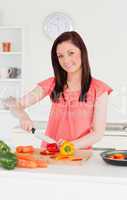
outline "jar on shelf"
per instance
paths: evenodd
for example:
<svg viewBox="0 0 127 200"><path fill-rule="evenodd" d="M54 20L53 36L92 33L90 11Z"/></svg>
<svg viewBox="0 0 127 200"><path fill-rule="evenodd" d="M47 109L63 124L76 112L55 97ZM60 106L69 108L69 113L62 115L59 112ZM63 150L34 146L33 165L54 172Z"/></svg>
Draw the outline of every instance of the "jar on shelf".
<svg viewBox="0 0 127 200"><path fill-rule="evenodd" d="M5 52L10 52L12 49L12 43L8 41L6 42L2 42L2 51Z"/></svg>

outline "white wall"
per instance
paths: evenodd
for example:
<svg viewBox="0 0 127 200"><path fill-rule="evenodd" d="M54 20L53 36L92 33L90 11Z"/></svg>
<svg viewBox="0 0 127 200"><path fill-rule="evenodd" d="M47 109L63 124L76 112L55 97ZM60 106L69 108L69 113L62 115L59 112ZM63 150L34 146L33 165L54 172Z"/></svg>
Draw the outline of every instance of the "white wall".
<svg viewBox="0 0 127 200"><path fill-rule="evenodd" d="M84 39L88 49L92 72L95 77L104 81L112 87L114 91L109 99L108 121L125 121L127 118L127 85L126 74L127 70L126 67L127 63L126 56L127 38L126 40L127 30L126 22L127 16L126 10L127 4L126 0L86 0L82 1L66 0L62 1L58 0L50 1L52 0L31 0L24 0L20 1L16 0L0 0L0 25L15 25L24 27L25 39L24 74L24 92L27 92L31 88L39 81L53 75L53 71L51 66L50 53L51 46L52 44L42 31L42 22L47 15L55 11L61 11L67 13L73 18L76 30L81 34ZM44 120L47 120L49 112L50 106L49 98L45 98L41 103L32 107L28 110L32 118L36 118Z"/></svg>

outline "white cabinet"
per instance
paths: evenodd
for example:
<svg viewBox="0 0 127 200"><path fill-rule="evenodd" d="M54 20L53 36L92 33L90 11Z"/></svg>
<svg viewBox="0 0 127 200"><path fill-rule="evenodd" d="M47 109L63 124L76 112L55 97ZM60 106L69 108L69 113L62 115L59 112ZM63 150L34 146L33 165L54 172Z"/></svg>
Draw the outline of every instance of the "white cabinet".
<svg viewBox="0 0 127 200"><path fill-rule="evenodd" d="M21 96L22 92L22 79L23 59L23 28L21 27L12 27L0 26L0 113L4 111L5 112L6 111L2 104L2 100L7 97L12 96L18 98Z"/></svg>

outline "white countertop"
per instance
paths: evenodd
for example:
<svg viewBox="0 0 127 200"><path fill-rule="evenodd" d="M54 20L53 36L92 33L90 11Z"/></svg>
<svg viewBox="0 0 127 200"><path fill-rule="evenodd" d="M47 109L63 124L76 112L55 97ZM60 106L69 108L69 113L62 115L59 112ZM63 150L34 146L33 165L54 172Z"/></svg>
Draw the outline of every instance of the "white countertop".
<svg viewBox="0 0 127 200"><path fill-rule="evenodd" d="M18 179L22 178L25 179L29 178L33 180L52 179L52 177L56 180L69 180L86 181L112 183L120 183L127 184L127 167L116 166L110 165L104 162L100 156L101 151L93 151L93 153L92 157L81 166L77 166L55 165L49 165L48 168L42 169L20 169L16 168L15 170L10 171L4 170L0 167L0 177L12 177ZM37 146L40 146L41 141L36 138L31 134L26 133L19 129L15 130L11 135L13 136L9 140L11 144L14 144L14 146L19 145L23 145L21 144L27 145L31 144L32 145L37 144ZM105 136L99 143L94 146L97 147L107 147L120 149L118 147L125 149L126 149L127 139L127 137L123 137ZM113 135L116 132L112 132Z"/></svg>
<svg viewBox="0 0 127 200"><path fill-rule="evenodd" d="M104 162L100 156L100 151L93 151L93 154L91 158L83 163L81 166L77 166L57 165L49 165L48 168L44 168L40 169L41 168L35 169L21 169L17 168L13 170L9 171L0 168L0 176L1 178L8 177L12 177L17 179L19 178L28 179L37 180L35 179L42 180L46 179L48 180L53 178L53 180L63 180L67 181L71 180L80 181L98 182L109 183L127 184L127 167L110 165Z"/></svg>
<svg viewBox="0 0 127 200"><path fill-rule="evenodd" d="M4 200L10 199L10 194L12 194L13 200L19 200L26 199L26 195L31 200L35 200L37 196L40 197L44 197L45 200L51 200L53 196L53 200L71 200L69 199L78 200L84 200L84 196L85 197L90 200L96 199L99 200L107 200L109 197L109 193L111 198L118 200L122 198L124 200L123 196L127 197L126 196L127 188L127 167L123 167L110 165L104 162L100 156L101 151L93 151L92 157L88 160L81 166L53 165L49 165L48 168L39 169L23 169L17 168L13 170L9 171L0 168L0 188L2 188L1 193L1 197L4 197ZM12 148L18 145L31 145L39 147L41 143L41 140L39 140L32 135L27 133L22 130L15 129L10 136L6 141ZM101 147L121 149L126 149L127 137L117 136L114 137L115 132L111 131L113 136L106 136L99 142L94 147ZM110 192L105 193L105 188ZM61 193L62 195L64 190L64 194L61 198ZM105 195L100 195L100 193L104 193ZM106 132L108 135L110 133Z"/></svg>
<svg viewBox="0 0 127 200"><path fill-rule="evenodd" d="M21 169L17 168L11 171L3 170L5 169L0 168L0 197L6 200L10 199L16 200L20 200L29 198L31 200L39 199L52 200L50 199L57 200L71 200L69 199L78 200L82 200L87 199L91 200L95 199L100 200L106 200L110 198L117 200L121 199L126 200L127 186L127 167L122 167L114 166L107 164L101 159L99 151L94 151L92 157L81 166L49 165L49 168L37 169Z"/></svg>

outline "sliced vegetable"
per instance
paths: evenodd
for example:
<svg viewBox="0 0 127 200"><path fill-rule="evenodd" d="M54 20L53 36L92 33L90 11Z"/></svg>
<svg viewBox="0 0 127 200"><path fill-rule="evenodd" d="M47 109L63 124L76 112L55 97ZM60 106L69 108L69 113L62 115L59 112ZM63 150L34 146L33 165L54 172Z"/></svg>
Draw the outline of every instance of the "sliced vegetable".
<svg viewBox="0 0 127 200"><path fill-rule="evenodd" d="M47 155L45 156L51 155L55 155L57 153L55 152L50 152L46 149L43 150L39 153L42 155Z"/></svg>
<svg viewBox="0 0 127 200"><path fill-rule="evenodd" d="M55 160L62 160L70 158L68 157L70 156L58 154L55 158Z"/></svg>
<svg viewBox="0 0 127 200"><path fill-rule="evenodd" d="M125 155L123 154L118 153L113 155L114 159L124 159L125 157Z"/></svg>
<svg viewBox="0 0 127 200"><path fill-rule="evenodd" d="M80 157L71 157L73 158L68 158L72 161L80 161L84 159Z"/></svg>
<svg viewBox="0 0 127 200"><path fill-rule="evenodd" d="M122 160L127 158L127 155L120 153L117 153L109 155L108 154L107 158L110 159Z"/></svg>

